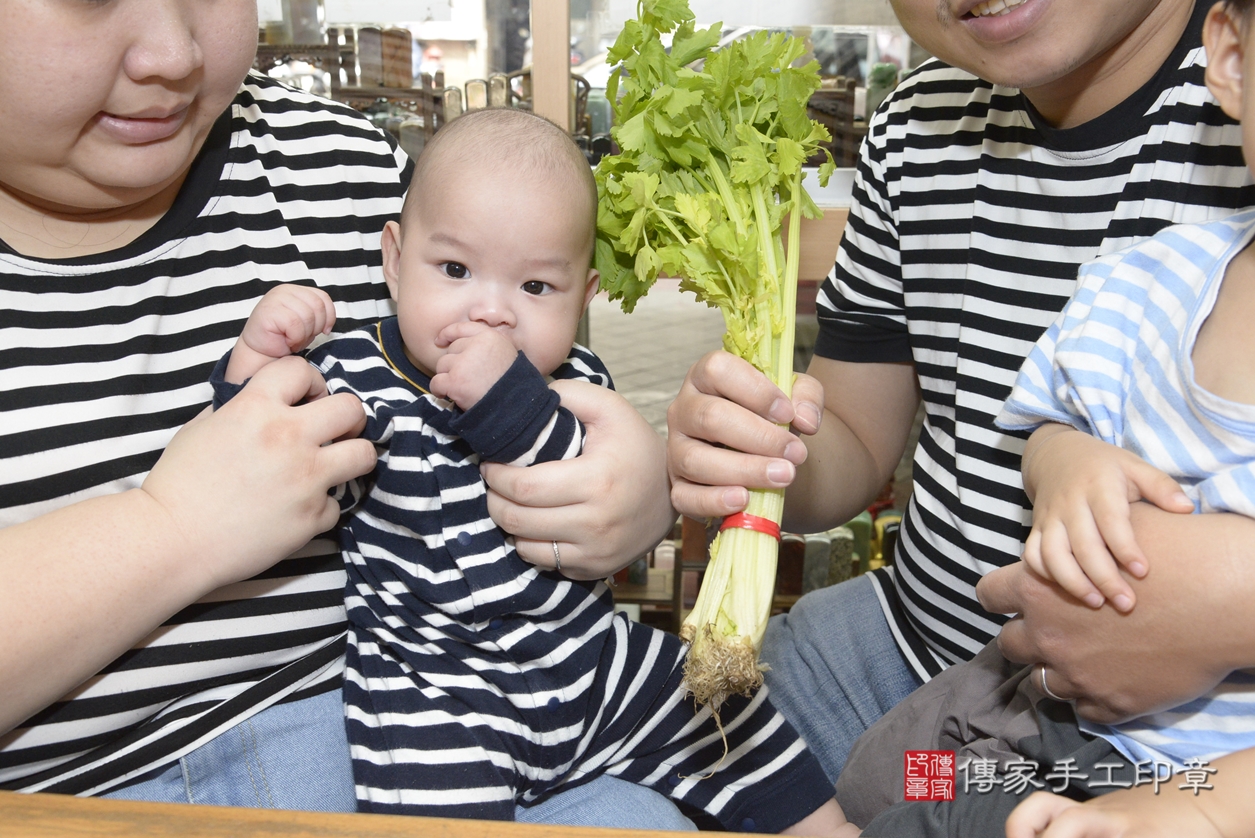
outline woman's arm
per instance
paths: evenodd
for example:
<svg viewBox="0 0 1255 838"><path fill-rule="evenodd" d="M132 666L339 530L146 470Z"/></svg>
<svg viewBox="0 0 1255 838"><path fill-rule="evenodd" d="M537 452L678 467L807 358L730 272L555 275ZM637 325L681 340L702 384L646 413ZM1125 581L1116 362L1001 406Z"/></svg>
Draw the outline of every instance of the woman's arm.
<svg viewBox="0 0 1255 838"><path fill-rule="evenodd" d="M1137 607L1123 615L1109 605L1094 610L1018 563L987 574L976 589L982 605L990 612L1021 615L1006 624L999 637L999 646L1008 659L1024 663L1046 663L1054 692L1075 699L1078 714L1099 722L1113 722L1172 707L1206 692L1234 669L1255 666L1255 619L1251 618L1250 605L1255 599L1255 520L1234 514L1182 515L1161 510L1148 503L1135 503L1130 511L1134 532L1151 568L1145 578L1124 577L1137 594Z"/></svg>
<svg viewBox="0 0 1255 838"><path fill-rule="evenodd" d="M351 396L334 396L293 407L304 398L323 391L322 379L302 358L290 357L266 366L230 404L213 414L203 414L178 432L139 489L80 502L0 532L0 637L0 730L5 732L74 689L159 626L168 617L220 586L254 576L336 523L338 508L326 489L371 470L374 463L374 446L362 440L331 441L358 433L365 418L359 402Z"/></svg>

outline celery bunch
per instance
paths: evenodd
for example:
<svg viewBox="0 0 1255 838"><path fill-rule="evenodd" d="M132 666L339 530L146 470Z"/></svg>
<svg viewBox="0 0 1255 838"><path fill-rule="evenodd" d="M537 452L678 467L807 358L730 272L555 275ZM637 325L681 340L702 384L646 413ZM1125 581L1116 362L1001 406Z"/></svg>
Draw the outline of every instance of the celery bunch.
<svg viewBox="0 0 1255 838"><path fill-rule="evenodd" d="M821 213L802 187L803 165L830 137L825 128L807 117L807 101L820 84L817 62L791 66L806 50L801 40L761 31L718 50L719 25L697 30L686 0L639 0L637 20L628 21L607 58L622 69L611 76L606 95L613 104L616 127L611 131L622 153L601 159L596 174L600 199L595 260L603 288L629 312L660 274L681 277L681 287L722 312L726 323L724 347L760 369L788 394L791 384L801 215L817 218ZM771 607L778 545L774 537L749 529L728 529L717 537L696 606L685 622L681 635L690 644L685 683L699 701L717 708L729 694L751 694L763 681L757 656ZM782 491L751 491L747 513L779 523L782 516ZM819 180L825 184L834 167L827 151ZM673 33L670 50L663 48L662 35ZM788 218L787 244L781 232Z"/></svg>

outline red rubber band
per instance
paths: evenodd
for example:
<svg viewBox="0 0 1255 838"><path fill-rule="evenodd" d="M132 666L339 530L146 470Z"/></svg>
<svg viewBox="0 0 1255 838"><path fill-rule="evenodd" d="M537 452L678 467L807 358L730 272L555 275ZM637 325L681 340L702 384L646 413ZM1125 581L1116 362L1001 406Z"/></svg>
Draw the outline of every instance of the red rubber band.
<svg viewBox="0 0 1255 838"><path fill-rule="evenodd" d="M781 531L779 525L769 519L741 512L726 517L720 527L720 531L732 528L739 528L748 529L768 535L779 541L781 540Z"/></svg>

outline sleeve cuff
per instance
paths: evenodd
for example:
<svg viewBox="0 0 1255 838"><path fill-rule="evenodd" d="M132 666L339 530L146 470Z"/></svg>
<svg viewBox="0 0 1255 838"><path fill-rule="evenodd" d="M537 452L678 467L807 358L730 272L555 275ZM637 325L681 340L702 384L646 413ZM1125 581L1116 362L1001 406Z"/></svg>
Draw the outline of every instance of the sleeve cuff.
<svg viewBox="0 0 1255 838"><path fill-rule="evenodd" d="M545 429L559 404L559 396L547 386L544 378L520 351L510 368L471 409L453 419L449 424L450 429L469 443L482 459L495 462L511 462L530 450Z"/></svg>
<svg viewBox="0 0 1255 838"><path fill-rule="evenodd" d="M213 409L217 410L241 391L248 381L239 384L232 384L225 381L225 373L231 357L231 351L228 351L218 362L211 373L210 381L213 391Z"/></svg>
<svg viewBox="0 0 1255 838"><path fill-rule="evenodd" d="M821 319L815 350L816 355L833 360L863 363L913 363L914 359L908 333L904 330L881 329L866 325L843 322L838 324Z"/></svg>

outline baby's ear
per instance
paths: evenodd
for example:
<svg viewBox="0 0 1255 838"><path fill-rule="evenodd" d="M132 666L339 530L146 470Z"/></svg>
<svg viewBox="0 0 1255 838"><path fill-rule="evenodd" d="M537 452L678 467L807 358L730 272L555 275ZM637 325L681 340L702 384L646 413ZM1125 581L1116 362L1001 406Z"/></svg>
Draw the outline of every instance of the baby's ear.
<svg viewBox="0 0 1255 838"><path fill-rule="evenodd" d="M401 244L401 228L397 221L388 221L382 233L381 240L382 264L384 276L391 296L394 301L398 301L398 291L400 268Z"/></svg>
<svg viewBox="0 0 1255 838"><path fill-rule="evenodd" d="M599 289L599 280L600 276L598 271L590 268L586 282L585 297L583 308L586 310Z"/></svg>
<svg viewBox="0 0 1255 838"><path fill-rule="evenodd" d="M1207 86L1226 114L1237 121L1243 119L1242 104L1244 58L1244 15L1222 0L1211 7L1205 22L1203 37L1208 63L1205 77ZM1255 118L1254 113L1247 118Z"/></svg>

